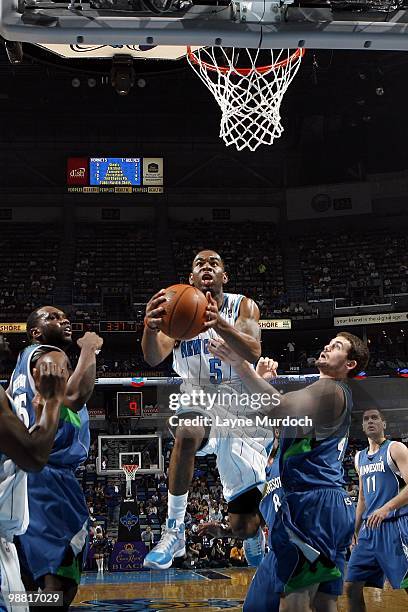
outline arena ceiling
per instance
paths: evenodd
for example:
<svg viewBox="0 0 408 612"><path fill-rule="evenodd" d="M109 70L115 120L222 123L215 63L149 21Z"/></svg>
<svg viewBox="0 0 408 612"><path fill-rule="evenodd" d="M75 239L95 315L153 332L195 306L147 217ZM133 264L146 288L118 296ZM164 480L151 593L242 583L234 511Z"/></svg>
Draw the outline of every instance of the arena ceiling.
<svg viewBox="0 0 408 612"><path fill-rule="evenodd" d="M177 145L191 153L194 149L237 158L254 165L268 163L274 168L283 161L289 166L289 182L292 167L296 169L296 183L345 180L364 178L364 174L400 170L408 167L405 135L408 130L408 120L405 109L407 95L408 55L404 52L308 50L302 66L286 94L282 108L284 135L271 147L262 147L255 153L239 153L226 148L218 138L219 110L211 96L183 59L173 62L135 62L136 84L127 96L118 96L109 82L111 61L73 61L60 58L29 44L24 44L24 63L10 66L4 48L0 47L0 156L6 155L10 150L44 146L43 155L50 157L49 145L62 151L76 143L77 148L95 150L106 143L142 146L148 144L163 153Z"/></svg>

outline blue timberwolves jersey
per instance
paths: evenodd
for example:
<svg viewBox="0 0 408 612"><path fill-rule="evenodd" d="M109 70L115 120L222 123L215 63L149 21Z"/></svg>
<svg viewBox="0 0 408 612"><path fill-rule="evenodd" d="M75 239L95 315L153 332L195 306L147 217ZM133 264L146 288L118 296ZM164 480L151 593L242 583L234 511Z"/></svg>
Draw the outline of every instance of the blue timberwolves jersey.
<svg viewBox="0 0 408 612"><path fill-rule="evenodd" d="M241 381L231 366L212 355L208 349L208 345L211 339L218 338L218 336L214 330L210 328L194 338L190 340L183 340L173 351L173 368L184 381L183 391L186 391L186 384L190 383L195 385L204 387L213 384L226 384ZM225 293L223 303L219 310L220 316L233 326L234 326L239 315L240 305L244 295Z"/></svg>
<svg viewBox="0 0 408 612"><path fill-rule="evenodd" d="M269 530L269 538L278 512L282 505L283 492L281 480L279 472L279 449L275 456L272 464L266 467L266 482L264 491L264 495L260 503L259 509Z"/></svg>
<svg viewBox="0 0 408 612"><path fill-rule="evenodd" d="M335 381L341 388L344 394L345 404L344 409L339 418L328 427L320 427L308 432L307 436L303 436L301 429L285 428L281 435L280 472L284 491L298 491L319 488L338 488L344 485L344 472L342 464L347 445L351 420L352 400L351 390L346 383Z"/></svg>
<svg viewBox="0 0 408 612"><path fill-rule="evenodd" d="M87 458L90 443L89 418L86 405L77 413L62 405L60 413L60 420L53 447L47 464L58 466L75 468ZM18 414L28 428L32 427L36 421L35 409L32 403L36 392L31 370L31 359L34 352L43 347L53 350L61 350L52 346L35 344L29 346L20 353L10 383L10 392Z"/></svg>
<svg viewBox="0 0 408 612"><path fill-rule="evenodd" d="M370 455L368 448L358 452L355 459L356 469L362 480L365 505L365 510L363 514L363 519L366 519L372 512L381 507L400 492L401 488L405 486L405 482L401 477L398 468L392 459L390 451L393 441L386 440L375 453ZM408 515L408 506L406 505L401 508L390 513L388 519L404 515Z"/></svg>

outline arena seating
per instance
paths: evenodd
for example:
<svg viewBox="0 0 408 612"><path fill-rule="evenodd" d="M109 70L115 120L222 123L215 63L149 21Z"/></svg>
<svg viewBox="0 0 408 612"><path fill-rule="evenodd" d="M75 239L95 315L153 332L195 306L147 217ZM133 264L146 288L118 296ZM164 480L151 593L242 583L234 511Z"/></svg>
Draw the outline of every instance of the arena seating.
<svg viewBox="0 0 408 612"><path fill-rule="evenodd" d="M39 303L52 303L55 289L59 254L61 230L58 226L44 225L38 225L39 229L33 230L33 224L18 224L18 238L16 234L17 225L3 223L0 239L0 250L2 258L2 270L0 276L0 311L4 320L16 320L15 315L26 316Z"/></svg>
<svg viewBox="0 0 408 612"><path fill-rule="evenodd" d="M396 233L385 234L382 231L359 233L344 233L312 235L299 240L299 251L306 299L345 297L351 298L354 304L373 304L387 294L407 293L408 274L407 237Z"/></svg>
<svg viewBox="0 0 408 612"><path fill-rule="evenodd" d="M382 232L321 234L293 239L294 248L298 248L303 287L298 288L304 299L289 297L285 276L284 250L276 234L276 226L271 223L245 222L245 238L241 237L243 223L229 223L227 232L221 223L197 221L170 225L171 242L178 282L187 282L193 254L203 248L213 248L223 255L230 279L227 287L230 292L241 292L257 299L263 318L281 317L308 318L319 314L309 300L344 298L354 305L377 302L389 294L408 293L408 237L394 232L387 235ZM24 316L40 303L55 303L61 299L56 286L71 288L74 318L87 324L109 314L122 311L135 320L141 320L145 303L159 287L161 275L158 259L157 238L152 227L133 224L78 224L74 237L75 254L66 271L67 260L61 246L63 239L61 227L43 224L40 231L33 232L31 224L19 224L19 249L15 248L14 225L5 223L2 227L1 245L4 265L0 277L0 318L14 322L16 315Z"/></svg>
<svg viewBox="0 0 408 612"><path fill-rule="evenodd" d="M77 231L75 261L75 266L73 276L73 302L77 304L84 303L102 304L102 294L108 304L114 301L122 302L122 307L128 314L131 303L130 295L135 302L145 302L157 288L158 278L158 271L156 247L153 229L146 226L127 224L102 224L96 225L80 225Z"/></svg>
<svg viewBox="0 0 408 612"><path fill-rule="evenodd" d="M42 303L60 304L60 291L64 284L73 290L74 305L68 308L72 322L81 322L83 331L97 330L99 320L134 320L142 326L146 300L160 287L163 277L158 256L159 248L154 228L135 224L78 224L72 238L75 251L71 259L67 259L61 227L52 224L42 225L34 232L31 224L19 224L19 246L15 249L14 224L3 223L1 239L3 266L0 278L0 321L23 321L32 309ZM289 295L289 277L285 268L288 252L277 237L275 224L245 221L245 239L242 233L243 223L228 223L228 234L223 223L197 221L186 223L170 222L168 237L172 250L176 272L174 281L187 282L192 256L198 249L212 247L223 255L230 278L227 289L232 292L241 292L254 298L260 307L261 318L312 318L320 315L318 307ZM310 235L293 241L292 250L297 249L299 257L301 293L309 300L339 297L354 305L388 299L389 292L406 293L408 271L407 238L396 231L389 233L371 231L363 234L341 233ZM408 367L408 347L403 330L395 329L386 334L370 331L370 371L379 369L389 372ZM151 371L138 350L133 351L134 341L132 337L132 349L106 345L98 361L98 375L128 375L137 372L141 375L172 374L170 361ZM0 364L2 373L6 378L12 370L22 339L5 335L5 342L10 344L9 358L3 354ZM294 338L296 347L290 363L304 366L312 355L307 346ZM280 343L277 336L273 348L282 365L287 361L287 340ZM140 342L140 333L133 338Z"/></svg>

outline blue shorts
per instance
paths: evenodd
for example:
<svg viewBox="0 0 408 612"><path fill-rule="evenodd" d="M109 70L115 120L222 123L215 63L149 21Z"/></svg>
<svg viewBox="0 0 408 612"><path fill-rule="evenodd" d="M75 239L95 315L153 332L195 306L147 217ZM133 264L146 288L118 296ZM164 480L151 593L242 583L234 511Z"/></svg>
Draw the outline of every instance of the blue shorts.
<svg viewBox="0 0 408 612"><path fill-rule="evenodd" d="M288 593L315 584L321 584L320 591L329 594L342 595L346 552L354 533L355 507L343 489L315 489L302 492L290 492L286 494L279 519L275 521L271 535L271 543L276 556L276 567L277 577L285 586L284 592Z"/></svg>
<svg viewBox="0 0 408 612"><path fill-rule="evenodd" d="M408 550L408 515L399 518L383 521L379 528L371 529L363 525L360 531L357 544L352 551L347 570L347 582L364 582L367 587L383 588L385 577L394 589L408 588L408 557L404 550Z"/></svg>
<svg viewBox="0 0 408 612"><path fill-rule="evenodd" d="M254 576L246 596L243 607L243 612L279 612L280 604L280 593L285 592L285 585L277 578L277 562L274 552L270 551L264 558L262 562ZM341 595L343 590L343 579L339 579L331 581L324 582L319 585L318 592L336 596Z"/></svg>
<svg viewBox="0 0 408 612"><path fill-rule="evenodd" d="M276 571L276 558L274 552L270 551L263 559L254 576L246 596L243 607L243 612L279 612L280 601L280 597L279 593L283 591L284 587L277 578Z"/></svg>
<svg viewBox="0 0 408 612"><path fill-rule="evenodd" d="M71 577L67 571L66 559L70 557L69 563L80 556L87 541L89 513L82 490L74 474L71 469L46 465L41 472L28 474L28 494L30 522L26 533L18 538L19 555L22 572L36 580L47 574L56 574Z"/></svg>

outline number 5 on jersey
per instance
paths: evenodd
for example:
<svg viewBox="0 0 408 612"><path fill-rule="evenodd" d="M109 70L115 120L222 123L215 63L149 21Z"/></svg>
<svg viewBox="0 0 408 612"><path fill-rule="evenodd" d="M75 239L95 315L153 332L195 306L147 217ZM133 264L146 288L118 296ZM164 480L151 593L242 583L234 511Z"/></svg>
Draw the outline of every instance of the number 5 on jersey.
<svg viewBox="0 0 408 612"><path fill-rule="evenodd" d="M221 361L219 358L211 358L210 360L209 358L210 374L210 382L214 384L220 384L222 380L222 376Z"/></svg>

